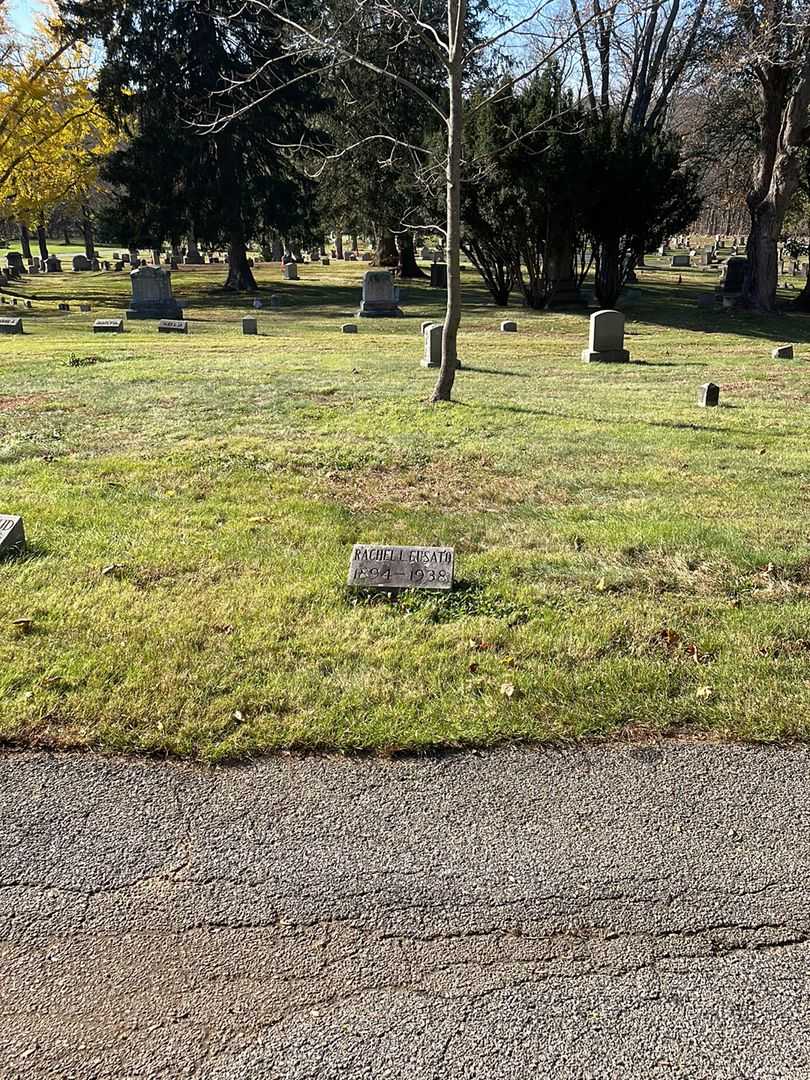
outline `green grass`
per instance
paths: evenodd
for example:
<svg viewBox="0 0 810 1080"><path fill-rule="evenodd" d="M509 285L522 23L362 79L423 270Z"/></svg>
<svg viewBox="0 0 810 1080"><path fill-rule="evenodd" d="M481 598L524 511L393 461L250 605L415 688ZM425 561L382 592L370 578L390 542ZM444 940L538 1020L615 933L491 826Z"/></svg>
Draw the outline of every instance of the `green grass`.
<svg viewBox="0 0 810 1080"><path fill-rule="evenodd" d="M715 281L715 272L672 272L655 259L625 306L632 366L582 365L588 313L518 313L519 334L500 335L501 313L469 275L455 404L425 406L435 373L420 368L420 320L439 316L443 294L420 285L403 286L406 319L360 323L358 336L342 336L338 326L357 309L362 265L303 266L301 282L281 284L278 268L260 270L263 285L288 297L283 312L260 312L261 337L242 337L238 319L253 303L218 292L222 266L175 273L174 288L192 322L190 337L157 335L154 323L129 323L126 336L92 335L91 320L120 313L130 293L127 274L64 274L30 279L5 295L34 297L23 338L4 337L0 391L0 511L23 514L31 547L27 557L0 563L0 737L10 742L177 753L215 760L281 747L416 748L530 740L684 733L760 739L805 738L810 704L810 478L810 317L762 317L699 309L694 299ZM344 588L351 545L357 540L456 546L458 589L451 594L358 598ZM722 385L721 409L696 407L698 385L711 379ZM794 341L797 360L771 361L772 346ZM91 314L56 312L64 299L92 303ZM31 618L30 633L13 624Z"/></svg>

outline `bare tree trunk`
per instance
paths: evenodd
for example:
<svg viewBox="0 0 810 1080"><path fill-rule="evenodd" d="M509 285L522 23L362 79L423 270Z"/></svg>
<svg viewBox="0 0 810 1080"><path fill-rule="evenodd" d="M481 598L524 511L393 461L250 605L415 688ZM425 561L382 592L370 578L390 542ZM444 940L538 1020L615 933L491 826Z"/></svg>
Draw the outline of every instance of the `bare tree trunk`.
<svg viewBox="0 0 810 1080"><path fill-rule="evenodd" d="M778 240L787 210L800 184L800 148L808 143L809 133L807 116L810 99L810 29L805 29L803 36L805 51L800 69L793 71L789 67L772 61L762 64L758 72L761 94L759 148L753 185L746 197L751 223L747 246L748 266L742 296L746 305L762 311L775 311L778 280Z"/></svg>
<svg viewBox="0 0 810 1080"><path fill-rule="evenodd" d="M810 312L810 268L809 266L806 276L805 284L801 292L793 303L798 310L806 312Z"/></svg>
<svg viewBox="0 0 810 1080"><path fill-rule="evenodd" d="M69 230L67 226L63 226L63 236L65 245L70 245L72 241L71 240L71 236Z"/></svg>
<svg viewBox="0 0 810 1080"><path fill-rule="evenodd" d="M377 239L377 246L374 260L374 264L381 267L396 267L399 261L399 257L396 245L396 241L393 233L388 229L384 227L380 229Z"/></svg>
<svg viewBox="0 0 810 1080"><path fill-rule="evenodd" d="M448 75L449 113L447 121L447 156L446 179L447 229L446 239L448 272L447 304L442 337L442 363L432 397L433 402L450 400L458 363L457 340L461 317L460 241L461 237L460 207L461 185L461 149L463 118L462 109L462 78L464 31L466 19L466 0L448 0Z"/></svg>
<svg viewBox="0 0 810 1080"><path fill-rule="evenodd" d="M228 273L224 288L233 291L257 291L258 287L251 269L248 263L246 243L241 231L234 231L231 235L228 250Z"/></svg>
<svg viewBox="0 0 810 1080"><path fill-rule="evenodd" d="M38 222L36 227L38 247L40 252L40 256L43 261L49 257L49 253L47 243L47 239L46 230L44 222Z"/></svg>
<svg viewBox="0 0 810 1080"><path fill-rule="evenodd" d="M748 265L743 295L746 304L763 311L772 311L776 309L776 302L778 279L778 257L777 244L784 212L779 213L772 199L767 199L751 210L751 223L746 252Z"/></svg>
<svg viewBox="0 0 810 1080"><path fill-rule="evenodd" d="M399 259L397 270L397 276L403 279L426 278L427 276L417 263L415 252L413 234L408 231L399 235L397 239L397 244Z"/></svg>
<svg viewBox="0 0 810 1080"><path fill-rule="evenodd" d="M352 252L358 252L358 238L357 234L351 234Z"/></svg>
<svg viewBox="0 0 810 1080"><path fill-rule="evenodd" d="M32 255L30 241L30 232L28 226L25 222L19 222L19 232L23 258L29 262L32 260Z"/></svg>
<svg viewBox="0 0 810 1080"><path fill-rule="evenodd" d="M82 205L82 226L85 248L85 254L87 258L91 260L96 258L96 253L94 244L93 227L89 209L86 205Z"/></svg>
<svg viewBox="0 0 810 1080"><path fill-rule="evenodd" d="M343 243L343 237L342 226L338 226L336 229L335 246L336 255L337 259L342 260L344 256Z"/></svg>

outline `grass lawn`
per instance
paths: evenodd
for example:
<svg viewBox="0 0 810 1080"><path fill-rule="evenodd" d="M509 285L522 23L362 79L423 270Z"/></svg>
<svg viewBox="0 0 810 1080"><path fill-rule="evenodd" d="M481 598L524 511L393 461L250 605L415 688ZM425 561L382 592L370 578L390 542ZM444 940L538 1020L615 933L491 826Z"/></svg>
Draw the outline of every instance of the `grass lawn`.
<svg viewBox="0 0 810 1080"><path fill-rule="evenodd" d="M403 320L362 321L355 337L338 329L357 308L362 265L303 266L300 281L281 283L278 267L259 271L263 287L286 294L285 310L260 312L260 337L242 337L238 320L253 302L218 292L223 266L177 272L173 284L192 324L189 337L157 335L155 323L129 323L126 336L92 335L91 320L121 314L130 292L127 274L66 274L28 279L6 295L30 296L23 337L4 337L0 391L0 512L23 514L30 545L27 557L0 563L0 738L10 742L180 753L212 761L281 747L406 748L653 733L699 733L760 739L805 737L810 719L810 318L792 314L768 319L698 308L694 300L714 284L715 272L673 271L653 262L625 306L631 366L583 365L588 313L516 313L519 334L500 335L496 310L470 273L454 405L425 406L436 373L421 369L420 321L440 316L443 293L418 284L403 286ZM458 587L451 595L413 594L367 600L348 594L344 582L355 541L456 546ZM698 409L697 387L710 379L722 385L720 409ZM92 302L91 314L56 312L60 300ZM795 361L771 361L774 344L794 342Z"/></svg>

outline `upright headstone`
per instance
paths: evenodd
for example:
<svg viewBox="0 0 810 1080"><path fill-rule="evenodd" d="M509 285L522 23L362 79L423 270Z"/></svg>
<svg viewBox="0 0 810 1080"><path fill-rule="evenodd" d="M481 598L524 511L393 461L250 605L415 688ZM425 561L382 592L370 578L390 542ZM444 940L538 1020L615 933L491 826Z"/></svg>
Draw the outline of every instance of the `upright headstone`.
<svg viewBox="0 0 810 1080"><path fill-rule="evenodd" d="M22 517L9 515L0 515L0 557L12 556L23 552L25 548L25 537Z"/></svg>
<svg viewBox="0 0 810 1080"><path fill-rule="evenodd" d="M342 325L342 333L347 334L356 334L358 329L356 324L352 323L347 323Z"/></svg>
<svg viewBox="0 0 810 1080"><path fill-rule="evenodd" d="M438 288L447 288L447 263L432 263L430 269L430 281L431 287Z"/></svg>
<svg viewBox="0 0 810 1080"><path fill-rule="evenodd" d="M722 264L720 270L720 279L716 290L725 297L736 297L742 294L746 274L748 267L748 260L744 257L731 257Z"/></svg>
<svg viewBox="0 0 810 1080"><path fill-rule="evenodd" d="M24 333L22 318L0 318L0 334L8 334L15 335Z"/></svg>
<svg viewBox="0 0 810 1080"><path fill-rule="evenodd" d="M91 270L91 261L83 254L75 254L72 259L72 267L74 272L87 271Z"/></svg>
<svg viewBox="0 0 810 1080"><path fill-rule="evenodd" d="M23 255L19 252L11 251L6 255L7 264L9 269L15 268L19 269L21 273L24 271Z"/></svg>
<svg viewBox="0 0 810 1080"><path fill-rule="evenodd" d="M510 320L506 320L501 323L501 332L517 332L517 322Z"/></svg>
<svg viewBox="0 0 810 1080"><path fill-rule="evenodd" d="M718 385L711 382L703 385L699 388L698 405L702 407L713 407L719 405L719 395L720 389Z"/></svg>
<svg viewBox="0 0 810 1080"><path fill-rule="evenodd" d="M387 270L366 271L363 280L362 298L358 317L401 317L403 313L398 305L392 274Z"/></svg>
<svg viewBox="0 0 810 1080"><path fill-rule="evenodd" d="M50 255L45 262L46 273L62 272L62 265L60 260L54 255Z"/></svg>
<svg viewBox="0 0 810 1080"><path fill-rule="evenodd" d="M582 359L587 362L629 362L629 352L624 347L624 316L620 311L604 309L592 313L590 320L589 347L582 352Z"/></svg>
<svg viewBox="0 0 810 1080"><path fill-rule="evenodd" d="M93 326L93 333L125 333L124 319L99 319L94 321Z"/></svg>
<svg viewBox="0 0 810 1080"><path fill-rule="evenodd" d="M250 315L242 316L241 325L242 323L242 331L244 335L258 335L258 326L257 317Z"/></svg>
<svg viewBox="0 0 810 1080"><path fill-rule="evenodd" d="M299 280L298 267L294 261L284 264L282 271L284 280Z"/></svg>
<svg viewBox="0 0 810 1080"><path fill-rule="evenodd" d="M443 323L432 323L427 325L423 333L424 343L424 353L421 365L426 368L436 368L441 367L442 357L442 345Z"/></svg>
<svg viewBox="0 0 810 1080"><path fill-rule="evenodd" d="M131 305L126 314L128 319L157 319L182 320L182 310L173 297L170 272L158 267L144 266L130 272L130 278L133 295Z"/></svg>

